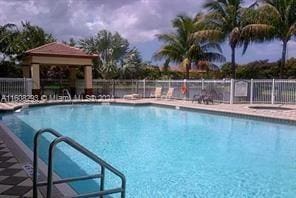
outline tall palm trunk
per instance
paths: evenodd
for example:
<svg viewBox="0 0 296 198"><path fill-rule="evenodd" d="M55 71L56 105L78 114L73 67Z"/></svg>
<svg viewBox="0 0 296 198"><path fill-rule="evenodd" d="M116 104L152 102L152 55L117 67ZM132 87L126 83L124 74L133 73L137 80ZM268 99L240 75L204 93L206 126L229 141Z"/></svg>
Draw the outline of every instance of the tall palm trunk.
<svg viewBox="0 0 296 198"><path fill-rule="evenodd" d="M231 66L232 78L235 79L236 77L236 66L235 57L235 53L236 49L235 46L231 46Z"/></svg>
<svg viewBox="0 0 296 198"><path fill-rule="evenodd" d="M191 68L191 61L188 62L190 63L186 64L186 73L185 78L188 79L189 79L189 72Z"/></svg>
<svg viewBox="0 0 296 198"><path fill-rule="evenodd" d="M282 56L281 60L280 69L280 78L284 77L283 76L283 70L285 66L286 60L287 45L288 42L285 40L283 40Z"/></svg>

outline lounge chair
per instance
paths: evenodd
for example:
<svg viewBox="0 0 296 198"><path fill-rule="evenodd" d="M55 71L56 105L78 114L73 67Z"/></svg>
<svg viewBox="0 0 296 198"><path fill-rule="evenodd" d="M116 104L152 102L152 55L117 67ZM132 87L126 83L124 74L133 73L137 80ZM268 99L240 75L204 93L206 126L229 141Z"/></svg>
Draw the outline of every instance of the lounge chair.
<svg viewBox="0 0 296 198"><path fill-rule="evenodd" d="M196 101L200 104L203 102L205 97L206 97L207 93L205 89L202 89L200 94L197 94L193 96L192 103Z"/></svg>
<svg viewBox="0 0 296 198"><path fill-rule="evenodd" d="M141 95L139 94L127 94L129 95L124 95L123 98L129 100L134 100L142 98L141 97Z"/></svg>
<svg viewBox="0 0 296 198"><path fill-rule="evenodd" d="M213 105L214 101L214 98L213 91L209 92L207 92L204 88L199 95L194 95L192 100L192 104L195 100L196 101L200 104L202 103L207 104L212 103Z"/></svg>
<svg viewBox="0 0 296 198"><path fill-rule="evenodd" d="M172 99L174 90L174 88L169 88L167 94L166 95L162 95L161 98L166 99Z"/></svg>
<svg viewBox="0 0 296 198"><path fill-rule="evenodd" d="M161 97L162 88L160 87L156 87L155 90L154 94L151 94L150 97L158 98L162 98Z"/></svg>
<svg viewBox="0 0 296 198"><path fill-rule="evenodd" d="M203 100L204 104L209 104L210 103L214 104L213 94L212 96L209 92L204 98Z"/></svg>

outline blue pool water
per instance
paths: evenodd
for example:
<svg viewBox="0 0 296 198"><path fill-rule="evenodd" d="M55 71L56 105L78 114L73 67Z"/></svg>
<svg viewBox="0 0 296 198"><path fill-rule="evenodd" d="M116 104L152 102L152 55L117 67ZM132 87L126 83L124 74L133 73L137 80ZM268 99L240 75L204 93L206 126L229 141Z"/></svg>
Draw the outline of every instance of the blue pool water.
<svg viewBox="0 0 296 198"><path fill-rule="evenodd" d="M243 197L273 197L294 198L296 194L296 126L202 113L149 106L140 107L112 105L107 106L99 105L61 105L57 106L35 107L18 113L3 115L1 120L27 145L32 148L32 137L36 130L46 127L53 128L77 141L123 172L127 178L127 197L228 197L238 198ZM55 171L63 177L72 176L76 174L94 173L99 170L96 165L65 145L60 145L55 161ZM79 192L97 191L98 185L95 181L78 183L72 186ZM107 187L115 186L120 182L109 175ZM46 151L49 136L42 140L43 144L42 152ZM43 153L43 159L47 157Z"/></svg>

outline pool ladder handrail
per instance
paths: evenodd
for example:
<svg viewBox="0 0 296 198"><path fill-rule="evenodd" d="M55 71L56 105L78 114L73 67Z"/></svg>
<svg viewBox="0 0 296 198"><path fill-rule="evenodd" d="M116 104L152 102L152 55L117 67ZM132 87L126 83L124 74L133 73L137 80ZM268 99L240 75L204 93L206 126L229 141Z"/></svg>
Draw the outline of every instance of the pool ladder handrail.
<svg viewBox="0 0 296 198"><path fill-rule="evenodd" d="M41 129L35 134L34 139L34 145L33 168L33 197L38 198L38 186L47 186L47 192L46 197L51 198L52 190L52 185L58 184L76 181L86 180L91 179L100 178L100 191L98 192L89 193L73 196L76 197L89 197L98 196L102 197L105 195L113 194L117 193L121 193L121 198L125 198L126 188L126 179L123 173L122 173L111 165L106 162L90 151L69 137L63 136L58 132L53 129L45 128L46 129ZM95 174L87 176L74 177L53 181L52 175L53 169L53 162L54 150L57 145L62 142L63 142L69 145L95 162L100 165L101 169L100 174ZM39 137L44 133L49 133L56 137L50 144L48 152L49 152L48 161L48 168L47 181L38 182L38 151ZM106 190L104 189L105 177L105 168L117 176L121 179L121 187Z"/></svg>
<svg viewBox="0 0 296 198"><path fill-rule="evenodd" d="M73 100L72 99L71 95L68 89L63 89L62 92L64 97L66 93L66 97L67 96L69 100Z"/></svg>

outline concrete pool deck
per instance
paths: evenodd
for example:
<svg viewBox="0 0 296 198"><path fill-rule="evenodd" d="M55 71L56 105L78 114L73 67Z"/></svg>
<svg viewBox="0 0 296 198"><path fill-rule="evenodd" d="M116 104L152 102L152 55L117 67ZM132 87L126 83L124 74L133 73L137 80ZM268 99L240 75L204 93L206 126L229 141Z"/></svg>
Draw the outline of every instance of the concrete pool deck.
<svg viewBox="0 0 296 198"><path fill-rule="evenodd" d="M258 118L268 119L291 122L292 123L296 123L296 105L284 105L256 104L251 105L249 104L228 104L216 103L207 105L203 104L192 103L191 101L175 100L166 100L154 99L148 98L150 99L139 99L135 100L119 99L109 100L97 102L98 101L83 100L61 101L53 101L41 102L34 104L27 104L25 105L34 106L52 104L57 104L94 103L111 103L139 105L147 105L151 104L172 107L178 107L193 110L201 111L205 112L206 111L221 114L229 114L243 116ZM17 109L22 107L23 103L0 103L0 111L13 111ZM255 106L276 107L280 107L289 108L289 110L269 109L260 109L248 108Z"/></svg>

